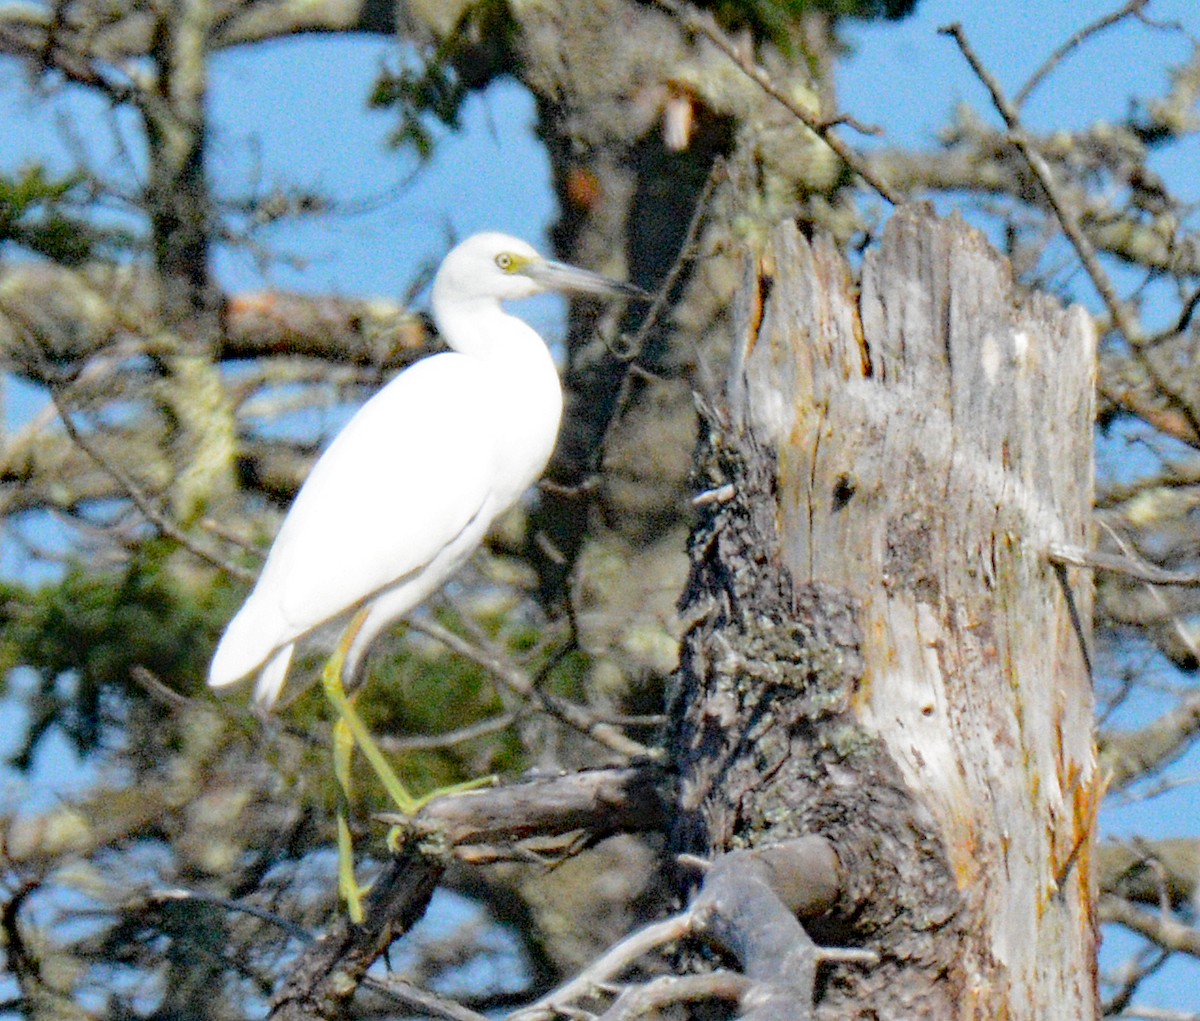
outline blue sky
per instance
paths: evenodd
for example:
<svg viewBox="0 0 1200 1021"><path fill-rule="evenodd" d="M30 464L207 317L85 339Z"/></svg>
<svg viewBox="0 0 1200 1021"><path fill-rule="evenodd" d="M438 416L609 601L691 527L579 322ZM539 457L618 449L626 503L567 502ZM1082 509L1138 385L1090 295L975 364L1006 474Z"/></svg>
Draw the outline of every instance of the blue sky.
<svg viewBox="0 0 1200 1021"><path fill-rule="evenodd" d="M378 68L399 59L394 45L377 39L308 38L223 53L212 70L213 168L219 192L230 197L274 186L310 188L332 196L349 211L269 230L260 239L293 261L263 268L247 253L224 250L216 266L223 285L233 291L265 286L344 295L402 295L419 265L444 250L446 236L496 228L541 244L555 211L545 153L532 134L533 104L512 82L501 82L468 103L461 134L441 136L433 164L421 170L414 158L387 148L392 116L364 110ZM847 33L855 52L842 66L838 92L845 110L887 129L887 143L929 145L956 102L966 102L995 123L988 99L951 40L935 32L942 23L961 21L979 53L1012 95L1057 44L1083 24L1120 5L1083 0L1029 3L924 1L916 16L899 25L859 26ZM1032 128L1073 127L1125 114L1128 94L1161 91L1167 66L1185 59L1190 43L1180 36L1129 24L1095 39L1062 65L1032 98L1025 113ZM99 102L73 90L43 98L32 95L20 67L0 61L0 93L5 96L6 115L0 122L0 169L8 172L34 159L66 171L72 152L85 151L93 167L128 181L128 123ZM1200 835L1195 784L1162 800L1109 811L1104 826L1111 834ZM1142 1002L1200 1011L1200 965L1183 961L1169 968ZM32 777L39 805L78 781L67 752L48 744ZM1191 144L1156 164L1179 194L1200 200L1200 145ZM1200 35L1200 14L1192 0L1155 0L1148 12L1161 21L1179 20L1193 36ZM561 306L548 299L521 312L546 334L559 329ZM9 390L4 408L10 424L28 416L32 407L21 392ZM12 698L2 709L10 741L22 715ZM26 782L10 778L9 799L30 795ZM1200 755L1180 766L1184 773L1200 774ZM1085 289L1079 297L1097 307Z"/></svg>

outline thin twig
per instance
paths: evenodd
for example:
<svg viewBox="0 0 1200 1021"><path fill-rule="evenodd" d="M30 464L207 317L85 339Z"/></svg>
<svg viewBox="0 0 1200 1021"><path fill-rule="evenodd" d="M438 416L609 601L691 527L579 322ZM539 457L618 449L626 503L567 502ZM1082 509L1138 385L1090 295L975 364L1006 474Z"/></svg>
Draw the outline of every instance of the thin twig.
<svg viewBox="0 0 1200 1021"><path fill-rule="evenodd" d="M1192 1012L1180 1011L1158 1007L1133 1005L1127 1008L1118 1015L1119 1019L1138 1019L1138 1021L1200 1021L1200 1014Z"/></svg>
<svg viewBox="0 0 1200 1021"><path fill-rule="evenodd" d="M1140 909L1125 899L1112 894L1103 894L1099 902L1099 917L1102 922L1117 923L1139 934L1165 950L1186 953L1194 957L1200 957L1200 930L1180 922L1171 916Z"/></svg>
<svg viewBox="0 0 1200 1021"><path fill-rule="evenodd" d="M1023 126L1016 108L1007 98L995 76L986 68L968 40L961 24L956 22L938 29L939 33L952 37L975 74L988 90L994 105L1006 124L1010 141L1019 151L1040 185L1054 214L1108 311L1112 322L1125 338L1135 358L1163 397L1181 413L1192 433L1191 444L1200 441L1200 419L1193 408L1174 391L1145 352L1146 337L1142 326L1130 313L1100 263L1096 250L1081 227L1077 216L1059 186L1048 163L1035 146Z"/></svg>
<svg viewBox="0 0 1200 1021"><path fill-rule="evenodd" d="M1200 288L1196 288L1184 302L1179 315L1173 327L1162 332L1155 340L1156 342L1175 337L1185 332L1190 325L1193 317L1200 302Z"/></svg>
<svg viewBox="0 0 1200 1021"><path fill-rule="evenodd" d="M768 95L782 105L832 149L845 164L865 181L879 194L894 206L903 202L903 197L873 171L863 158L832 130L832 126L843 119L839 117L826 120L813 115L791 95L774 84L765 69L744 55L707 12L701 12L679 0L654 0L657 4L679 19L685 29L702 35L721 51Z"/></svg>
<svg viewBox="0 0 1200 1021"><path fill-rule="evenodd" d="M508 1021L544 1021L563 1011L565 1006L591 995L598 988L612 981L641 956L664 945L688 936L692 931L694 919L691 913L685 911L662 921L648 925L621 940L574 978L529 1006L511 1015Z"/></svg>
<svg viewBox="0 0 1200 1021"><path fill-rule="evenodd" d="M1177 777L1161 777L1154 783L1150 785L1141 785L1132 793L1127 791L1119 792L1120 797L1112 800L1119 808L1151 801L1166 794L1185 789L1200 786L1200 774L1194 774ZM1111 807L1106 800L1106 808Z"/></svg>
<svg viewBox="0 0 1200 1021"><path fill-rule="evenodd" d="M1101 754L1107 775L1108 790L1114 794L1122 792L1135 783L1139 783L1176 759L1200 731L1200 693L1195 691L1179 698L1176 704L1139 729L1128 731L1117 730L1103 735ZM1144 786L1139 793L1139 797L1146 797Z"/></svg>
<svg viewBox="0 0 1200 1021"><path fill-rule="evenodd" d="M154 891L149 895L148 901L153 904L190 901L212 905L230 912L246 914L271 924L306 944L314 942L316 937L312 933L283 916L252 904L203 892L180 888L170 888Z"/></svg>
<svg viewBox="0 0 1200 1021"><path fill-rule="evenodd" d="M849 113L843 113L827 119L822 122L826 129L844 125L864 135L875 137L880 137L885 133L882 127L878 125L863 123Z"/></svg>
<svg viewBox="0 0 1200 1021"><path fill-rule="evenodd" d="M787 851L793 867L816 861L806 840L804 852L795 847L737 851L721 856L706 870L704 884L688 908L667 919L646 926L621 940L572 980L513 1015L508 1021L543 1021L556 1013L564 1013L571 1005L606 989L640 957L669 943L695 937L716 942L741 960L746 975L753 978L760 992L778 995L784 975L774 975L758 958L761 944L753 949L741 939L749 929L760 925L773 926L781 916L810 949L813 963L844 963L868 966L879 964L879 954L866 948L820 948L811 943L795 916L801 903L815 906L817 902L805 895L787 902L770 881L785 859L778 857L773 864L767 860L773 851ZM623 1018L627 1012L615 1003L606 1017ZM815 894L824 881L814 876L816 886L807 893ZM821 895L837 896L823 889ZM814 964L808 980L816 973Z"/></svg>
<svg viewBox="0 0 1200 1021"><path fill-rule="evenodd" d="M878 965L880 961L880 956L878 952L863 948L847 947L817 947L814 952L817 961L823 963L838 963L857 964L869 967Z"/></svg>
<svg viewBox="0 0 1200 1021"><path fill-rule="evenodd" d="M645 317L624 351L612 352L623 361L631 362L640 356L646 338L666 307L676 284L685 266L696 259L695 246L716 185L727 176L727 168L724 160L719 157L713 162L695 205L677 257L667 275L658 289Z"/></svg>
<svg viewBox="0 0 1200 1021"><path fill-rule="evenodd" d="M1120 1015L1128 1006L1143 981L1160 971L1167 961L1173 959L1174 955L1158 948L1153 948L1155 952L1150 953L1151 947L1145 947L1138 953L1132 956L1129 963L1120 970L1124 973L1120 983L1120 987L1115 994L1101 1005L1101 1016L1106 1018ZM1147 963L1135 964L1139 957Z"/></svg>
<svg viewBox="0 0 1200 1021"><path fill-rule="evenodd" d="M175 710L191 708L201 703L171 688L146 667L134 664L130 671L131 678L153 699L163 705ZM212 705L206 702L203 706L211 711Z"/></svg>
<svg viewBox="0 0 1200 1021"><path fill-rule="evenodd" d="M1073 210L1069 208L1045 159L1033 146L1025 132L1017 110L1007 98L995 76L986 68L968 40L961 24L956 22L938 29L939 33L953 38L973 71L990 93L993 103L1009 130L1012 142L1019 150L1042 187L1052 208L1104 302L1114 322L1131 343L1142 336L1140 328L1130 317L1113 285L1099 264L1094 247L1079 226Z"/></svg>
<svg viewBox="0 0 1200 1021"><path fill-rule="evenodd" d="M1171 617L1174 628L1181 642L1186 645L1195 657L1200 661L1200 650L1164 598L1154 585L1147 583L1145 587L1152 600L1157 604L1166 616ZM1151 564L1139 555L1130 543L1126 541L1108 521L1101 517L1098 521L1099 526L1112 540L1117 546L1125 559L1152 571L1156 565ZM1167 572L1162 572L1173 580L1183 580L1186 576L1186 572Z"/></svg>
<svg viewBox="0 0 1200 1021"><path fill-rule="evenodd" d="M442 1019L446 1021L491 1021L488 1017L458 1003L421 988L407 981L391 976L379 978L367 974L362 985L409 1009L429 1017Z"/></svg>
<svg viewBox="0 0 1200 1021"><path fill-rule="evenodd" d="M705 1000L740 1001L755 989L756 983L742 974L724 970L708 973L679 976L669 975L661 976L644 984L628 987L600 1017L598 1021L632 1021L661 1014L666 1007Z"/></svg>
<svg viewBox="0 0 1200 1021"><path fill-rule="evenodd" d="M666 277L658 289L653 302L638 329L622 350L609 349L623 364L624 370L612 411L597 449L595 465L601 463L616 424L623 418L633 398L633 379L659 379L637 363L648 336L670 300L676 285L686 266L695 260L697 243L715 187L728 174L724 159L718 158L713 162L695 205L679 252ZM599 490L599 473L590 477L595 479Z"/></svg>
<svg viewBox="0 0 1200 1021"><path fill-rule="evenodd" d="M127 63L115 64L114 68L129 79L129 83L123 83L90 54L67 45L55 30L58 25L57 8L54 22L41 8L30 5L9 12L4 24L0 26L0 45L7 54L25 58L38 73L44 75L52 70L72 83L95 89L108 98L114 107L127 103L142 104L149 98L143 83Z"/></svg>
<svg viewBox="0 0 1200 1021"><path fill-rule="evenodd" d="M1117 24L1128 17L1138 15L1149 4L1150 0L1130 0L1121 8L1100 18L1076 32L1053 52L1050 56L1030 77L1014 98L1014 105L1019 108L1023 106L1029 96L1056 67L1067 56L1089 38Z"/></svg>
<svg viewBox="0 0 1200 1021"><path fill-rule="evenodd" d="M535 699L552 716L621 755L636 758L652 757L652 749L622 734L617 728L596 719L582 707L541 690L526 673L496 650L468 641L436 622L426 619L412 619L409 624L413 629L441 643L451 650L482 667L512 691L524 699Z"/></svg>
<svg viewBox="0 0 1200 1021"><path fill-rule="evenodd" d="M513 725L519 718L518 712L504 712L497 715L454 730L432 735L416 735L401 737L386 735L378 736L377 741L382 748L392 754L399 754L407 752L441 750L503 730Z"/></svg>
<svg viewBox="0 0 1200 1021"><path fill-rule="evenodd" d="M62 399L56 387L50 387L50 396L69 438L104 472L120 486L140 513L163 534L202 560L220 568L231 576L245 582L252 582L256 575L239 564L228 560L199 544L165 515L155 508L150 498L132 477L106 458L78 429L71 413Z"/></svg>

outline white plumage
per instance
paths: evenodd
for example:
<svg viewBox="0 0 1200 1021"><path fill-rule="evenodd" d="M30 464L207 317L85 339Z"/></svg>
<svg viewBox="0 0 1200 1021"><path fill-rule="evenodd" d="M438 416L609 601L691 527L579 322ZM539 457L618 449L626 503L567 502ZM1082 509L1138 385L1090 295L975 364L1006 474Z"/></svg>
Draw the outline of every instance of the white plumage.
<svg viewBox="0 0 1200 1021"><path fill-rule="evenodd" d="M278 700L296 642L320 626L369 605L367 618L349 648L344 672L351 677L375 636L442 585L481 542L491 524L539 478L554 447L563 399L556 369L544 342L533 329L501 308L501 301L531 296L549 289L639 295L637 288L542 258L527 243L490 232L469 238L448 253L433 284L431 313L450 351L424 359L395 378L361 408L316 463L283 522L256 586L223 635L210 667L209 684L221 688L260 670L254 697L267 708Z"/></svg>

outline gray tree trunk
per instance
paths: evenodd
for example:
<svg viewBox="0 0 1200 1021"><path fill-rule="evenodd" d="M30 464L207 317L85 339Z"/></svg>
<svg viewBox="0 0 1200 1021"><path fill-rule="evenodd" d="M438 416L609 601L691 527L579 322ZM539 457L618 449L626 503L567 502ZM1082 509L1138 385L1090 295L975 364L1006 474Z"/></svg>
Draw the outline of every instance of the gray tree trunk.
<svg viewBox="0 0 1200 1021"><path fill-rule="evenodd" d="M775 232L765 256L748 269L736 311L737 335L728 409L709 417L705 457L710 512L693 538L687 610L696 622L687 637L675 705L682 793L675 848L708 854L816 833L832 841L843 870L841 896L832 910L805 923L818 941L866 946L882 955L879 967L828 965L817 984L818 1016L832 1018L1085 1018L1097 1015L1092 847L1101 786L1096 767L1087 640L1092 600L1089 578L1059 572L1046 554L1052 544L1085 546L1091 505L1094 337L1087 315L1015 288L1009 267L976 231L917 207L896 213L879 248L866 256L859 288L831 243L806 241L790 223Z"/></svg>

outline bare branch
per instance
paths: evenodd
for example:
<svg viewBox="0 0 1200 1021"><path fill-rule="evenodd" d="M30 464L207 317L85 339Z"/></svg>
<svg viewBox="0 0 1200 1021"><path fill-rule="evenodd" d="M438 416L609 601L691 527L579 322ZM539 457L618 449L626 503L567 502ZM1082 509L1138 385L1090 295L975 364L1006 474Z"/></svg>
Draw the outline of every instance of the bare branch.
<svg viewBox="0 0 1200 1021"><path fill-rule="evenodd" d="M546 996L510 1016L509 1021L547 1021L577 1001L591 997L602 987L611 982L641 957L650 952L687 936L693 931L694 920L690 912L684 912L643 928L627 937L611 948L576 977Z"/></svg>
<svg viewBox="0 0 1200 1021"><path fill-rule="evenodd" d="M383 368L402 367L430 349L432 338L423 319L397 303L381 299L353 299L331 296L316 296L277 292L259 292L235 295L227 300L226 335L219 354L223 358L241 359L273 354L299 355Z"/></svg>
<svg viewBox="0 0 1200 1021"><path fill-rule="evenodd" d="M719 970L708 974L677 976L663 976L644 984L627 988L600 1017L599 1021L631 1021L656 1014L671 1005L711 999L742 1001L757 985L742 974Z"/></svg>
<svg viewBox="0 0 1200 1021"><path fill-rule="evenodd" d="M51 396L68 436L104 471L111 476L146 519L165 535L203 561L210 563L237 579L248 582L254 581L255 573L207 548L196 541L165 514L157 509L152 501L133 478L103 455L79 430L57 389L51 388Z"/></svg>
<svg viewBox="0 0 1200 1021"><path fill-rule="evenodd" d="M1200 691L1181 700L1177 706L1161 715L1151 723L1134 731L1123 733L1105 732L1101 739L1101 757L1110 773L1110 790L1117 791L1145 777L1150 772L1167 764L1185 752L1200 730Z"/></svg>
<svg viewBox="0 0 1200 1021"><path fill-rule="evenodd" d="M1054 563L1117 574L1154 585L1185 587L1200 587L1200 572L1168 570L1127 554L1117 554L1094 550L1085 550L1061 544L1051 544L1047 550L1047 558Z"/></svg>
<svg viewBox="0 0 1200 1021"><path fill-rule="evenodd" d="M1171 907L1182 907L1195 901L1200 883L1200 841L1194 837L1152 840L1103 841L1097 846L1096 855L1099 885L1102 891L1116 894L1130 901L1161 907L1164 902Z"/></svg>
<svg viewBox="0 0 1200 1021"><path fill-rule="evenodd" d="M991 94L993 103L1009 130L1009 137L1023 157L1039 183L1065 234L1071 243L1114 323L1123 335L1140 364L1162 394L1186 418L1191 434L1188 443L1200 443L1200 419L1193 408L1179 396L1147 355L1144 348L1146 337L1141 325L1131 313L1100 264L1093 244L1081 228L1075 211L1055 180L1052 170L1023 127L1017 109L1006 97L999 83L974 51L961 24L953 23L940 29L940 33L951 36L975 73Z"/></svg>
<svg viewBox="0 0 1200 1021"><path fill-rule="evenodd" d="M765 92L783 106L830 147L846 165L893 205L898 205L905 198L893 190L889 184L879 177L866 161L840 138L832 129L842 118L823 119L814 115L785 91L778 88L764 69L744 55L707 12L701 12L679 0L654 0L657 4L679 19L687 30L704 36Z"/></svg>
<svg viewBox="0 0 1200 1021"><path fill-rule="evenodd" d="M444 749L502 731L516 723L521 715L515 712L504 712L474 724L431 735L414 735L403 737L385 734L378 736L377 741L383 749L393 754L402 754L408 752Z"/></svg>
<svg viewBox="0 0 1200 1021"><path fill-rule="evenodd" d="M315 937L304 928L278 914L255 905L195 890L180 888L154 890L147 896L147 903L153 905L166 903L191 901L213 905L230 912L246 914L267 922L305 944L313 943Z"/></svg>
<svg viewBox="0 0 1200 1021"><path fill-rule="evenodd" d="M1138 908L1123 898L1110 894L1101 896L1098 906L1100 921L1119 924L1141 935L1165 950L1185 953L1200 958L1200 930L1181 923L1163 913L1152 913Z"/></svg>
<svg viewBox="0 0 1200 1021"><path fill-rule="evenodd" d="M420 988L412 983L390 975L383 977L366 976L364 986L382 994L394 1002L429 1017L450 1021L492 1021L488 1017L451 1000Z"/></svg>
<svg viewBox="0 0 1200 1021"><path fill-rule="evenodd" d="M357 926L342 916L324 936L300 953L287 978L273 1000L269 1017L275 1021L314 1021L339 1017L369 969L396 939L422 917L444 868L444 862L411 846L391 862L373 884L367 901L365 921Z"/></svg>
<svg viewBox="0 0 1200 1021"><path fill-rule="evenodd" d="M592 843L612 833L656 831L666 824L666 810L662 792L667 782L658 768L645 766L587 770L560 776L536 778L499 787L434 799L413 817L381 813L377 819L401 827L417 839L436 837L450 848L468 848L583 831ZM468 852L463 855L479 860L479 855Z"/></svg>
<svg viewBox="0 0 1200 1021"><path fill-rule="evenodd" d="M385 297L358 298L273 291L235 293L224 297L223 331L213 355L219 360L244 360L268 357L304 357L326 362L385 370L403 368L435 343L425 319L401 303ZM150 275L137 265L114 268L91 265L76 270L44 261L0 266L0 285L4 296L0 311L0 358L8 363L19 334L36 329L40 342L52 350L66 352L78 362L113 350L114 338L127 333L144 354L146 324L156 320L156 295Z"/></svg>
<svg viewBox="0 0 1200 1021"><path fill-rule="evenodd" d="M604 1016L613 1019L629 1016L636 1002L663 1003L695 996L752 997L753 1006L746 1016L759 1019L808 1017L811 1010L815 969L821 962L840 961L869 965L879 962L876 953L858 948L823 950L815 946L804 931L795 913L819 914L837 897L839 886L837 858L827 840L812 835L759 849L738 850L721 855L705 869L703 885L688 910L627 936L568 983L513 1015L508 1021L544 1021L605 989L640 957L667 944L692 936L714 941L739 959L749 984L720 982L717 987L651 984L620 997Z"/></svg>
<svg viewBox="0 0 1200 1021"><path fill-rule="evenodd" d="M1054 51L1051 55L1030 77L1014 98L1014 105L1019 108L1024 105L1029 96L1066 56L1088 39L1132 16L1140 14L1151 0L1130 0L1123 7L1100 18L1077 31Z"/></svg>
<svg viewBox="0 0 1200 1021"><path fill-rule="evenodd" d="M696 245L701 229L708 218L711 199L718 183L727 179L728 173L724 160L719 158L713 162L694 208L678 254L667 275L658 288L651 304L634 337L620 350L613 350L613 354L624 361L635 362L642 352L646 339L671 301L676 299L675 288L686 266L698 258ZM623 384L623 390L613 417L613 422L619 417L627 398L627 385Z"/></svg>
<svg viewBox="0 0 1200 1021"><path fill-rule="evenodd" d="M484 668L513 692L524 699L536 701L555 718L623 756L634 758L655 758L654 750L626 736L610 724L598 720L582 707L541 690L528 675L494 646L484 647L481 639L474 642L468 641L436 622L425 618L414 618L409 623L412 628L440 642L456 653Z"/></svg>

